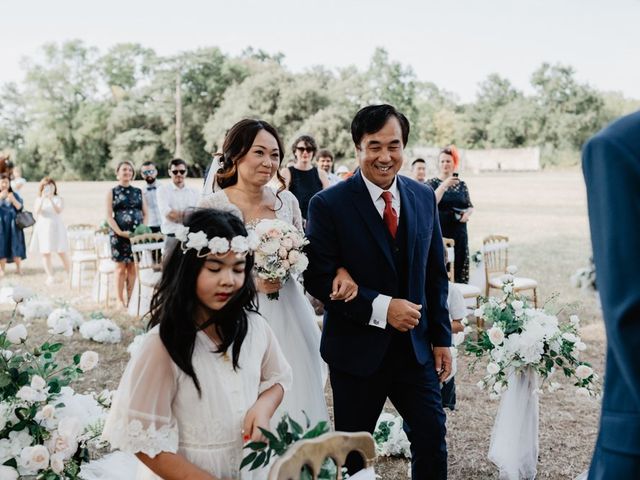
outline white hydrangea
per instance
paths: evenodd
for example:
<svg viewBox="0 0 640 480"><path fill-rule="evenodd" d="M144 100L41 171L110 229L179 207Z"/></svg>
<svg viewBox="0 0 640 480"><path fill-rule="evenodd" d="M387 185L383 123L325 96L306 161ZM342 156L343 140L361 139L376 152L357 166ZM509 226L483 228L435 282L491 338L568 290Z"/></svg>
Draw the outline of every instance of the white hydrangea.
<svg viewBox="0 0 640 480"><path fill-rule="evenodd" d="M17 311L23 316L25 320L32 320L40 318L47 318L54 308L53 303L48 299L33 297L19 304Z"/></svg>
<svg viewBox="0 0 640 480"><path fill-rule="evenodd" d="M73 328L79 328L84 321L83 315L77 310L68 306L64 306L66 307L57 308L52 311L49 315L47 319L47 325L52 328L56 325L59 318L64 318L70 322Z"/></svg>
<svg viewBox="0 0 640 480"><path fill-rule="evenodd" d="M80 327L80 333L83 338L95 341L99 343L119 343L121 340L121 330L113 321L105 318L100 319L94 319L84 322Z"/></svg>

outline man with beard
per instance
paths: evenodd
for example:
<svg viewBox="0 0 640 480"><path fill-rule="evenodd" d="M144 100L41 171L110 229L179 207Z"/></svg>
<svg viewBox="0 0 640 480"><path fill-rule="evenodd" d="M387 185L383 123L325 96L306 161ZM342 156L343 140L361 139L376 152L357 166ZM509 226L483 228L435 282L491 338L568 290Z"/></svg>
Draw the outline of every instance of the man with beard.
<svg viewBox="0 0 640 480"><path fill-rule="evenodd" d="M160 212L158 207L157 196L158 183L156 181L158 173L157 168L153 162L149 161L145 161L142 165L141 170L141 175L146 184L145 188L143 190L143 194L147 204L148 214L148 225L154 234L160 232Z"/></svg>

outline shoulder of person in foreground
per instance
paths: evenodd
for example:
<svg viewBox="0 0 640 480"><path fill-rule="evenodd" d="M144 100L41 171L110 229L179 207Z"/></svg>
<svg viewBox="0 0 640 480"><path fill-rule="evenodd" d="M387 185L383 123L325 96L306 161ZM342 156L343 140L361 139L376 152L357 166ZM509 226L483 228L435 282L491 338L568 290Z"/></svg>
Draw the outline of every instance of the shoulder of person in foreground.
<svg viewBox="0 0 640 480"><path fill-rule="evenodd" d="M585 154L591 151L599 145L615 144L625 150L630 154L637 156L640 155L640 111L620 118L611 123L588 140L584 148Z"/></svg>

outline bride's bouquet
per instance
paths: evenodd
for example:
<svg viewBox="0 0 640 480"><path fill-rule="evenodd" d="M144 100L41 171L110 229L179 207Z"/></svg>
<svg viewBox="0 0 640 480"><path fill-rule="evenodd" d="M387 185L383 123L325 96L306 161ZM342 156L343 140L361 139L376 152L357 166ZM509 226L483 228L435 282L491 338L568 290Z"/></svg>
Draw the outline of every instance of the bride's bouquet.
<svg viewBox="0 0 640 480"><path fill-rule="evenodd" d="M308 260L302 249L308 242L303 233L292 225L284 221L276 219L263 219L256 224L254 228L257 246L255 250L255 270L258 277L264 280L273 281L279 281L282 285L292 276L298 276L305 271L308 265ZM269 299L279 299L279 292L268 294Z"/></svg>
<svg viewBox="0 0 640 480"><path fill-rule="evenodd" d="M491 296L474 313L493 325L489 330L479 332L477 341L467 339L465 343L466 353L477 356L478 360L482 357L487 357L486 374L478 384L479 387L489 390L491 398L497 399L507 388L510 374L528 371L533 371L542 378L543 383L557 371L561 371L567 377L572 379L577 395L588 396L595 395L597 375L589 364L579 360L580 353L587 348L578 333L579 319L576 315L571 315L568 322L561 322L553 312L542 309L531 308L527 300L514 291L513 275L516 267L510 267L511 271L504 276L502 290L505 296L501 301ZM547 389L551 392L557 390L561 385L552 381Z"/></svg>

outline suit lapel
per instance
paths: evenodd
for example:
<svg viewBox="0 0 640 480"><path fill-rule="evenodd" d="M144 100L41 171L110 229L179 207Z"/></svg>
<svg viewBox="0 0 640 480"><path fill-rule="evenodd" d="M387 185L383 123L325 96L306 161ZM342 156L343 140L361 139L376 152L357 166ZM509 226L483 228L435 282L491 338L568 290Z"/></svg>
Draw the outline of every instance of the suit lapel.
<svg viewBox="0 0 640 480"><path fill-rule="evenodd" d="M415 248L417 229L417 215L416 200L414 192L410 190L407 180L398 175L397 180L398 188L400 196L400 202L401 217L403 217L406 222L407 259L408 261L407 265L412 266L413 258Z"/></svg>
<svg viewBox="0 0 640 480"><path fill-rule="evenodd" d="M364 221L392 269L395 271L395 265L389 243L387 239L388 233L374 204L359 171L352 179L351 186L353 202Z"/></svg>

